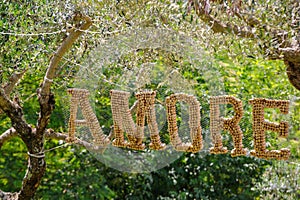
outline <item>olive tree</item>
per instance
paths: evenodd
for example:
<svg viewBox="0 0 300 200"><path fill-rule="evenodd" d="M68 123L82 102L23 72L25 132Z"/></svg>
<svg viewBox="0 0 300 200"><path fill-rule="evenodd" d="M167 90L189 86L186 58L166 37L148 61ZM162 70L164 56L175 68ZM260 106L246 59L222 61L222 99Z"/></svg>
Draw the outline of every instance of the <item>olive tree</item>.
<svg viewBox="0 0 300 200"><path fill-rule="evenodd" d="M283 60L286 66L286 70L290 83L300 91L300 33L299 29L300 23L300 2L297 0L285 0L281 1L277 0L258 1L246 0L189 0L184 2L186 3L186 8L190 13L192 9L194 12L203 22L207 24L209 30L218 35L226 34L233 34L240 41L245 38L258 45L253 46L250 50L250 55L256 57L262 55L266 58L276 60L274 59Z"/></svg>
<svg viewBox="0 0 300 200"><path fill-rule="evenodd" d="M54 95L51 91L51 85L58 69L59 63L63 56L71 47L78 37L82 34L84 30L88 29L92 23L90 18L77 13L74 17L78 23L78 29L71 30L68 36L54 54L51 59L40 88L37 90L40 109L39 116L35 128L28 124L24 118L23 110L17 98L11 100L9 96L13 88L25 72L12 74L8 82L0 90L0 104L1 112L3 112L11 119L12 127L3 133L0 137L1 144L2 143L14 136L19 136L23 141L27 147L29 156L28 161L27 171L23 181L22 187L18 193L8 193L0 191L0 197L3 199L10 199L14 198L19 199L29 199L33 197L45 172L46 166L44 150L44 141L45 137L60 139L65 139L66 135L53 132L53 130L47 128L49 120L55 106L55 102Z"/></svg>

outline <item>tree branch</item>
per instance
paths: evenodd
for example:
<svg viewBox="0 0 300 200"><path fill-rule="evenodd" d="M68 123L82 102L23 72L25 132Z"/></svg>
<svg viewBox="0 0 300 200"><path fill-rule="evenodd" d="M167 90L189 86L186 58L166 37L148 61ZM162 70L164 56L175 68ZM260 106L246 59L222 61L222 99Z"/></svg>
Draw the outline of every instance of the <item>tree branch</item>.
<svg viewBox="0 0 300 200"><path fill-rule="evenodd" d="M262 23L261 21L253 16L246 13L240 14L239 12L240 19L242 19L247 25L251 27L255 27L256 29L263 30L267 33L268 33L271 39L270 39L272 43L271 45L273 46L277 46L278 49L282 48L291 47L293 46L292 42L288 40L288 34L286 31L278 29L271 28L267 25L263 24ZM280 49L279 51L275 57L275 59L280 59L283 57L280 57ZM262 36L257 35L257 39L258 38L262 40L265 38L260 37Z"/></svg>
<svg viewBox="0 0 300 200"><path fill-rule="evenodd" d="M9 96L9 95L12 91L15 86L18 82L23 76L27 70L25 70L21 72L15 73L9 78L9 82L3 87L6 95Z"/></svg>
<svg viewBox="0 0 300 200"><path fill-rule="evenodd" d="M201 20L210 26L214 33L231 33L240 37L244 38L248 38L259 39L263 41L265 46L264 49L266 51L270 49L270 47L275 47L274 52L270 52L269 57L272 59L282 59L280 48L294 47L293 46L292 42L288 40L288 33L283 30L271 28L267 25L261 23L261 21L256 18L252 15L246 13L242 13L239 8L241 1L234 2L232 6L234 6L232 13L236 16L241 20L245 22L246 26L240 26L227 22L226 24L210 15L207 11L205 7L206 4L202 4L197 1L193 0L189 0L196 12L196 13ZM270 38L264 38L264 35L260 35L255 33L254 28L259 30L263 30Z"/></svg>
<svg viewBox="0 0 300 200"><path fill-rule="evenodd" d="M196 13L201 19L203 21L209 25L214 32L215 33L233 33L241 37L248 38L256 38L257 36L252 32L252 28L248 26L240 26L229 24L230 23L225 24L221 22L221 21L214 18L210 15L204 7L197 2L193 2L194 4L194 8L196 12ZM192 1L194 0L189 0Z"/></svg>
<svg viewBox="0 0 300 200"><path fill-rule="evenodd" d="M9 80L5 86L3 86L4 93L8 98L10 94L11 93L15 86L18 82L23 76L25 74L26 70L22 71L24 72L17 73L13 73L11 77L10 76ZM0 106L0 114L3 114L3 112Z"/></svg>
<svg viewBox="0 0 300 200"><path fill-rule="evenodd" d="M75 141L72 143L84 147L91 151L103 153L105 149L106 148L104 148L100 146L96 146L91 143L88 142L80 139L79 138L75 138ZM68 135L63 133L58 133L51 129L47 129L45 132L45 137L48 139L55 139L67 141ZM113 135L113 131L111 131L110 136L109 134L108 138L112 139Z"/></svg>
<svg viewBox="0 0 300 200"><path fill-rule="evenodd" d="M17 136L17 133L15 129L14 128L10 128L1 135L0 136L0 150L2 146L6 141L7 141L16 136Z"/></svg>
<svg viewBox="0 0 300 200"><path fill-rule="evenodd" d="M295 28L296 35L295 35L289 39L289 33L280 28L272 28L266 24L263 24L259 19L255 18L252 14L244 13L240 12L241 2L240 0L232 2L233 10L230 11L247 25L245 26L240 26L230 23L225 24L210 15L210 2L207 0L189 0L188 11L192 6L198 16L202 21L211 26L211 29L216 33L231 33L244 38L251 38L260 40L263 43L262 48L268 58L274 60L284 60L284 62L287 67L286 71L290 82L296 89L300 90L300 35L297 29L298 25L297 14L292 21L290 26ZM294 2L294 7L295 5L298 13L299 10L299 2ZM260 31L256 33L255 29ZM218 3L220 1L214 1ZM258 33L262 31L262 34Z"/></svg>
<svg viewBox="0 0 300 200"><path fill-rule="evenodd" d="M8 99L7 95L6 95L4 90L1 87L0 89L0 109L4 111L2 112L4 112L10 117L12 117L10 113L10 111L14 110L15 108L15 106L13 102Z"/></svg>
<svg viewBox="0 0 300 200"><path fill-rule="evenodd" d="M49 95L50 93L50 88L52 81L55 77L55 73L57 69L58 65L62 58L65 53L70 49L73 44L83 32L89 28L92 24L92 20L87 16L82 16L81 14L77 14L73 17L76 18L80 18L85 21L85 23L81 25L79 29L73 29L70 33L68 37L64 40L62 44L58 49L51 59L50 64L47 70L41 89L41 95Z"/></svg>
<svg viewBox="0 0 300 200"><path fill-rule="evenodd" d="M80 35L92 25L92 21L91 20L88 16L84 16L80 14L76 14L73 18L78 18L85 21L82 25L79 24L80 28L78 29L73 29L70 33L68 37L64 40L62 44L58 49L51 59L41 87L39 91L38 92L38 96L40 104L41 109L37 125L37 133L40 134L44 133L45 129L49 122L50 116L54 108L54 103L55 105L53 93L52 95L50 92L50 88L56 73L58 66L59 63L64 55L71 47L73 43L77 40Z"/></svg>
<svg viewBox="0 0 300 200"><path fill-rule="evenodd" d="M56 132L52 129L47 129L45 132L45 138L47 139L51 139L67 141L66 140L68 136L67 133L60 133ZM16 130L12 127L4 132L1 136L0 134L0 150L2 146L5 142L6 142L14 137L18 136L18 134ZM91 149L95 149L96 147L92 146L94 145L86 141L82 140L78 138L75 138L75 142L74 143L80 146L83 146ZM109 136L111 140L113 138L112 131ZM36 131L36 129L33 129L33 135Z"/></svg>
<svg viewBox="0 0 300 200"><path fill-rule="evenodd" d="M25 143L29 151L35 151L30 147L32 147L31 138L31 128L26 122L23 118L23 111L21 107L16 103L18 102L13 102L8 98L3 89L4 88L0 88L0 107L6 114L11 120L13 128L18 131L22 139ZM4 198L11 199L12 196L9 196L9 192L8 194L2 193L4 196L5 194ZM29 157L28 167L32 163L30 158ZM26 199L26 197L22 196L24 197L19 199Z"/></svg>
<svg viewBox="0 0 300 200"><path fill-rule="evenodd" d="M62 140L66 141L66 140L68 136L67 134L62 133L58 133L51 129L47 129L45 133L45 137L48 139L53 139ZM90 149L94 148L93 144L90 143L85 141L78 138L75 138L75 140L74 144L76 144L80 146L83 146Z"/></svg>
<svg viewBox="0 0 300 200"><path fill-rule="evenodd" d="M287 61L298 63L300 63L300 47L288 47L286 48L279 48L279 51L284 55L284 59Z"/></svg>
<svg viewBox="0 0 300 200"><path fill-rule="evenodd" d="M13 128L15 128L21 136L24 136L21 138L26 140L26 139L28 135L31 131L31 128L23 118L23 113L22 109L17 103L10 100L9 99L2 88L0 88L0 109L2 109L11 120Z"/></svg>
<svg viewBox="0 0 300 200"><path fill-rule="evenodd" d="M63 140L67 140L65 139L69 136L66 134L62 133L58 133L56 132L52 129L47 129L45 132L45 138L50 139Z"/></svg>

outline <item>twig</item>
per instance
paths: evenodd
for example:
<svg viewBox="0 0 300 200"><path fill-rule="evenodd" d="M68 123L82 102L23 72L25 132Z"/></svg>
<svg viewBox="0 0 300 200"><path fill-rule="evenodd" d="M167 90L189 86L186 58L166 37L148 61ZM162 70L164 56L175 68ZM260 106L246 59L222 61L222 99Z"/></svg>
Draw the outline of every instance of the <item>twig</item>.
<svg viewBox="0 0 300 200"><path fill-rule="evenodd" d="M47 129L45 132L45 137L48 139L55 139L62 140L66 141L66 140L68 136L67 134L55 132L55 131L51 129ZM94 145L86 141L82 140L78 138L75 138L75 141L72 143L84 147L90 150L97 151L104 149L104 148L94 146Z"/></svg>

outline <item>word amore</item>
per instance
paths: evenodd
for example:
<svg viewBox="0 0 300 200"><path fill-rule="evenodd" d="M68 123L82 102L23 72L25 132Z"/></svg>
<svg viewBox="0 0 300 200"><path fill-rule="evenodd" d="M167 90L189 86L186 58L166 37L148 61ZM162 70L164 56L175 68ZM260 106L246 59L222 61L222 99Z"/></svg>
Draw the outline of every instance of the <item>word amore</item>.
<svg viewBox="0 0 300 200"><path fill-rule="evenodd" d="M115 138L111 144L117 147L124 147L136 150L145 150L145 144L143 143L144 135L144 126L146 121L149 128L151 142L149 148L155 150L162 150L167 146L161 142L155 113L155 103L156 91L147 91L136 93L135 96L137 100L135 104L136 108L136 122L135 124L130 111L129 102L130 93L125 91L111 90L111 108L113 120L114 134ZM200 110L200 104L194 96L181 93L177 93L169 96L165 99L168 127L168 131L170 135L170 141L173 147L178 151L191 152L195 153L200 151L203 147ZM241 100L232 96L210 96L210 132L212 137L213 147L210 148L210 153L217 154L224 154L228 152L227 148L223 147L222 140L221 131L225 130L229 132L233 139L234 148L231 152L232 157L246 155L248 150L243 147L242 139L243 135L239 123L243 115L243 109ZM281 137L287 137L288 133L288 123L284 121L277 123L269 122L264 119L264 108L278 108L282 114L288 114L289 108L289 101L283 100L273 100L262 98L255 98L248 101L253 106L253 131L254 149L250 151L250 155L267 159L277 159L285 160L289 158L290 154L290 150L286 148L278 150L266 150L265 130L277 132ZM68 137L68 142L76 142L75 133L77 126L88 126L93 138L93 145L105 148L109 145L110 141L108 137L104 134L88 100L89 90L73 88L67 90L71 97ZM176 102L185 102L189 107L189 124L191 143L183 143L178 133L176 110ZM224 118L220 116L220 104L232 104L235 113L233 117L229 118ZM84 119L77 119L77 114L79 105ZM125 131L128 141L123 137Z"/></svg>

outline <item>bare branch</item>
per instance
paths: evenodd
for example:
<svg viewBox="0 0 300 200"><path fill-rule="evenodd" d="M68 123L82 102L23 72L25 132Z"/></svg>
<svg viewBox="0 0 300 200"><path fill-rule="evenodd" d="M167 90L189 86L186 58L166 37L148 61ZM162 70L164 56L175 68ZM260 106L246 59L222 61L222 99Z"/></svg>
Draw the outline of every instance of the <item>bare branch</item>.
<svg viewBox="0 0 300 200"><path fill-rule="evenodd" d="M85 21L81 26L79 22L79 29L73 29L70 33L69 35L63 42L51 59L50 63L45 76L41 87L39 91L38 92L38 96L40 104L41 109L40 114L37 125L37 134L43 134L49 122L50 116L54 108L55 101L54 100L54 95L50 93L50 89L52 82L55 77L56 72L58 68L58 65L62 58L65 53L70 49L72 45L82 33L86 30L91 26L92 22L90 18L86 16L82 16L81 14L77 14L73 17L81 19L77 21L83 20Z"/></svg>
<svg viewBox="0 0 300 200"><path fill-rule="evenodd" d="M2 146L6 141L7 141L16 136L17 136L17 133L15 129L13 128L11 128L7 130L1 135L0 136L0 150Z"/></svg>
<svg viewBox="0 0 300 200"><path fill-rule="evenodd" d="M300 48L298 47L289 47L285 48L280 48L279 51L284 55L284 59L291 62L295 62L300 63Z"/></svg>
<svg viewBox="0 0 300 200"><path fill-rule="evenodd" d="M221 22L221 21L214 18L207 12L204 7L198 4L200 3L195 2L194 6L196 13L202 20L203 21L209 25L214 32L215 33L233 33L241 37L248 38L256 38L257 36L252 32L252 28L248 26L240 26L229 24L230 23L225 24Z"/></svg>
<svg viewBox="0 0 300 200"><path fill-rule="evenodd" d="M45 138L50 139L65 140L67 140L65 139L69 136L66 134L62 133L58 133L56 132L52 129L47 129L45 132Z"/></svg>
<svg viewBox="0 0 300 200"><path fill-rule="evenodd" d="M8 99L7 95L6 95L4 90L1 87L0 90L0 109L8 115L9 115L9 112L13 110L15 107L14 103Z"/></svg>
<svg viewBox="0 0 300 200"><path fill-rule="evenodd" d="M79 14L78 14L74 16L74 18L79 17L83 20L85 21L85 23L81 25L79 29L73 29L70 33L68 37L64 40L62 44L58 49L51 59L50 64L47 70L41 89L41 94L44 95L49 95L50 93L50 87L53 79L55 78L55 74L58 67L58 65L62 58L65 53L70 49L72 45L84 31L88 29L92 24L92 23L91 19L87 16L83 16Z"/></svg>
<svg viewBox="0 0 300 200"><path fill-rule="evenodd" d="M56 132L52 129L47 129L45 132L45 138L47 139L51 139L62 140L66 141L67 137L68 137L67 133L60 133ZM0 134L0 148L1 148L3 144L14 137L18 136L18 134L16 130L12 127L4 132L1 136ZM94 148L93 145L86 141L84 141L78 138L77 137L74 143L76 143L75 144L89 148ZM33 129L33 135L36 131L36 129Z"/></svg>
<svg viewBox="0 0 300 200"><path fill-rule="evenodd" d="M78 138L75 138L75 141L72 143L74 144L85 147L86 148L93 151L101 152L101 153L103 152L105 148L100 146L96 146L86 141L82 140ZM45 132L45 137L48 139L55 139L62 140L66 141L66 140L68 137L68 135L63 133L58 133L51 129L47 129Z"/></svg>
<svg viewBox="0 0 300 200"><path fill-rule="evenodd" d="M26 70L23 71L18 73L13 73L13 74L9 79L8 83L3 87L4 91L4 94L7 96L9 96L12 91L13 90L15 86L18 82L23 76L25 74ZM0 108L0 114L3 114L3 112Z"/></svg>
<svg viewBox="0 0 300 200"><path fill-rule="evenodd" d="M9 78L9 82L4 86L4 90L6 95L9 96L9 95L12 91L15 86L18 82L23 76L27 70L25 70L21 72L15 73Z"/></svg>
<svg viewBox="0 0 300 200"><path fill-rule="evenodd" d="M2 109L11 120L12 121L12 125L16 130L20 130L18 132L23 138L21 139L26 139L26 136L31 132L31 128L23 118L23 111L21 107L16 103L10 100L9 99L2 88L0 88L0 109Z"/></svg>

